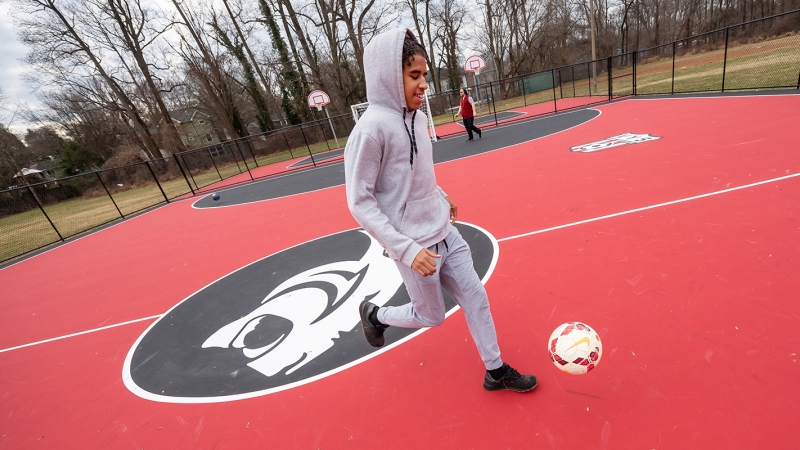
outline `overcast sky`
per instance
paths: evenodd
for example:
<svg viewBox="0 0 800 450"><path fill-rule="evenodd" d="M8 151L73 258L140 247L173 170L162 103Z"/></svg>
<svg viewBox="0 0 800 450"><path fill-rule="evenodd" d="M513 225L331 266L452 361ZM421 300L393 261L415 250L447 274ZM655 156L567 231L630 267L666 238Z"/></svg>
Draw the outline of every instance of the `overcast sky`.
<svg viewBox="0 0 800 450"><path fill-rule="evenodd" d="M26 69L21 60L26 55L26 47L17 41L15 31L12 20L9 16L9 2L0 2L0 84L9 98L9 104L13 107L21 102L34 106L38 104L36 97L24 83L21 76ZM30 125L23 122L17 115L10 127L16 133L23 132ZM4 124L8 125L9 114L3 114Z"/></svg>

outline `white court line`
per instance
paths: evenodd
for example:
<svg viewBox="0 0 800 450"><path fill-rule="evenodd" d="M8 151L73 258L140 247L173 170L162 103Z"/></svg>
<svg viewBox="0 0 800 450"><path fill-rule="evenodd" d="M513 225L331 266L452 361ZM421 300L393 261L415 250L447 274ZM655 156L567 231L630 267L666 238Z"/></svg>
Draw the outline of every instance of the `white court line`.
<svg viewBox="0 0 800 450"><path fill-rule="evenodd" d="M2 353L14 350L32 346L55 341L77 336L90 333L104 330L130 324L152 319L160 318L163 315L155 315L152 316L136 319L129 321L106 326L61 336L44 340L21 345L4 349L0 349L0 353Z"/></svg>
<svg viewBox="0 0 800 450"><path fill-rule="evenodd" d="M598 217L530 232L499 239L496 242L501 242L551 231L588 223L643 211L703 198L722 194L752 187L760 185L767 184L800 176L800 173L785 176L731 188L676 200L643 207L621 212Z"/></svg>
<svg viewBox="0 0 800 450"><path fill-rule="evenodd" d="M567 224L526 233L499 239L495 242L501 242L534 235L565 228L615 217L675 204L717 195L788 179L794 178L800 176L800 173L793 174L736 187L699 195L643 207L621 212L584 220ZM0 350L0 353L41 344L76 336L104 330L147 320L160 318L164 315L162 314L142 318L107 326L71 334Z"/></svg>

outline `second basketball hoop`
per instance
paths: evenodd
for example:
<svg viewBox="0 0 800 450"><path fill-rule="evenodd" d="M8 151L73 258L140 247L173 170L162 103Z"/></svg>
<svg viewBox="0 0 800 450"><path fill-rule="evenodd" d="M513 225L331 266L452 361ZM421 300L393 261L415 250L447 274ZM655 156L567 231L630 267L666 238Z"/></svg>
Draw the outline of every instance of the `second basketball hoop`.
<svg viewBox="0 0 800 450"><path fill-rule="evenodd" d="M468 72L474 72L475 75L479 75L481 70L486 67L486 63L483 57L479 55L473 55L465 59L464 70Z"/></svg>
<svg viewBox="0 0 800 450"><path fill-rule="evenodd" d="M330 98L328 94L321 90L313 90L309 95L307 100L310 107L316 107L320 112L324 106L330 103ZM335 132L335 128L326 108L325 110L326 114L334 139L336 143L337 149L340 149L341 147Z"/></svg>

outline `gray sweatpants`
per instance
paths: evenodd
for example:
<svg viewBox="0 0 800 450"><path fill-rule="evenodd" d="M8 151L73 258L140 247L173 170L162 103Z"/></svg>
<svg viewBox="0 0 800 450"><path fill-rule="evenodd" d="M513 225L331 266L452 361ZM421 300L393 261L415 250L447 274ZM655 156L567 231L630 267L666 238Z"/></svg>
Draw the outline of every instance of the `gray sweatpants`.
<svg viewBox="0 0 800 450"><path fill-rule="evenodd" d="M448 224L450 230L445 240L447 245L442 242L428 248L442 256L434 261L438 264L436 273L427 277L422 276L412 269L396 261L399 270L411 300L408 304L396 307L389 306L380 308L377 317L380 322L392 326L407 328L417 328L437 326L445 320L445 308L442 287L454 300L463 309L470 332L487 370L498 369L502 363L495 330L486 292L474 268L470 248L456 228Z"/></svg>

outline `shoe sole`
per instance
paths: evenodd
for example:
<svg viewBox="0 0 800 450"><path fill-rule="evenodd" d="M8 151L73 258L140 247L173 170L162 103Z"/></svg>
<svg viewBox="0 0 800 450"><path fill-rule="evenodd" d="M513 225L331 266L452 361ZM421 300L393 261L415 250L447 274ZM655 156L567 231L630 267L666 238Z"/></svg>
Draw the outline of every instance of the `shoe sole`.
<svg viewBox="0 0 800 450"><path fill-rule="evenodd" d="M537 379L537 383L532 386L531 388L527 389L518 389L506 387L491 387L484 384L484 389L488 391L497 391L506 390L514 392L522 393L529 392L536 388L538 385L538 381Z"/></svg>
<svg viewBox="0 0 800 450"><path fill-rule="evenodd" d="M366 324L369 319L366 317L364 309L365 309L365 304L369 302L365 299L359 306L359 314L361 318L362 329L365 339L369 345L375 348L379 348L383 346L386 342L377 345L372 343L367 335L366 328Z"/></svg>
<svg viewBox="0 0 800 450"><path fill-rule="evenodd" d="M502 387L498 388L491 388L484 386L485 390L493 392L497 391L501 391L505 390L520 393L524 393L529 392L535 389L537 385L534 385L533 387L524 390L511 388Z"/></svg>

